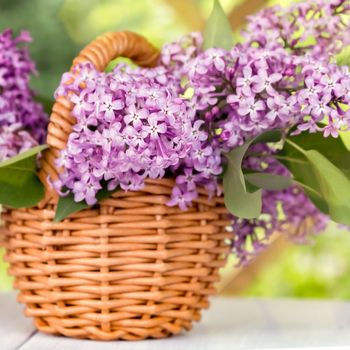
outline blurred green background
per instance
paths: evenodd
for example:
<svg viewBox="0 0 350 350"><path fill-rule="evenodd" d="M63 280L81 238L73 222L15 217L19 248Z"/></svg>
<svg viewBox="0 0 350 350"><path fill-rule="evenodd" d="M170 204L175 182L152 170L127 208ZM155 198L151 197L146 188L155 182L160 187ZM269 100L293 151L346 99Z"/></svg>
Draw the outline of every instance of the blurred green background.
<svg viewBox="0 0 350 350"><path fill-rule="evenodd" d="M212 5L212 0L141 0L137 1L121 0L0 0L0 30L11 26L17 34L21 28L29 30L34 38L30 48L32 56L36 63L39 75L32 80L32 86L40 96L52 99L54 91L59 82L61 74L69 69L72 59L86 43L105 31L125 29L141 33L158 47L190 31L201 29ZM350 298L350 233L340 229L335 225L331 225L325 233L314 238L312 245L302 246L284 245L275 257L259 267L259 272L250 279L241 294L248 296L285 297ZM238 31L243 21L242 15L254 11L265 3L277 3L276 1L252 0L220 0L224 8L229 15L234 29ZM11 289L11 280L6 273L6 265L2 261L3 251L0 250L0 290ZM228 277L234 270L231 263L223 273ZM285 0L277 2L287 3L293 0Z"/></svg>

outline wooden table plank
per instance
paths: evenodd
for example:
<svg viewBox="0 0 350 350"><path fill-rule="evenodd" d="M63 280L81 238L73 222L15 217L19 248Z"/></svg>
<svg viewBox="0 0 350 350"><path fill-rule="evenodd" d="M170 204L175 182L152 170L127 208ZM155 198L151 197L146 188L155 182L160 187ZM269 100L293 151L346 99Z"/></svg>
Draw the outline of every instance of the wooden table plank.
<svg viewBox="0 0 350 350"><path fill-rule="evenodd" d="M0 309L6 311L0 313L0 350L7 350L133 350L166 350L193 349L197 350L240 349L249 349L318 347L333 348L343 346L350 348L350 302L300 300L282 300L214 298L211 309L205 312L203 321L195 326L193 331L179 336L163 340L150 340L138 342L98 342L50 336L39 333L30 336L32 329L29 324L28 320L22 319L20 309L14 305L14 298L4 294L0 299Z"/></svg>
<svg viewBox="0 0 350 350"><path fill-rule="evenodd" d="M23 307L17 303L15 293L0 293L0 350L10 350L19 349L35 332L33 325L31 320L23 316Z"/></svg>

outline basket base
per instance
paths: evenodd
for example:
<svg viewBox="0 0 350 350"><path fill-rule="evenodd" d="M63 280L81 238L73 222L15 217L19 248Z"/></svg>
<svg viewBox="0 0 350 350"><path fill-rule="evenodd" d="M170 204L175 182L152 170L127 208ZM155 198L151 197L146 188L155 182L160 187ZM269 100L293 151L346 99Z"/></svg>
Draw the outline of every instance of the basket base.
<svg viewBox="0 0 350 350"><path fill-rule="evenodd" d="M50 320L50 324L40 318L34 318L34 324L37 330L43 333L52 335L63 336L79 339L86 339L102 341L114 341L119 340L136 341L148 339L162 339L174 336L186 331L190 331L193 327L193 322L189 321L185 322L184 321L178 322L174 321L143 329L130 327L126 328L120 327L112 331L104 331L99 327L72 328L64 328L61 326L57 327L58 324L61 324L62 320ZM151 319L149 323L153 323Z"/></svg>
<svg viewBox="0 0 350 350"><path fill-rule="evenodd" d="M143 315L139 317L124 319L127 315L120 312L116 318L116 313L110 315L111 321L103 323L88 321L88 314L83 314L80 319L76 314L70 317L68 315L59 317L54 316L42 317L38 317L38 314L44 314L43 303L40 304L41 309L38 309L35 304L28 303L28 296L20 292L18 299L19 301L26 304L25 315L28 317L33 317L34 325L39 331L47 334L64 336L73 338L97 340L101 341L124 340L129 340L134 341L148 339L160 339L170 337L179 334L184 331L190 331L193 326L193 322L198 322L201 318L201 310L209 307L208 297L202 297L202 301L195 303L190 307L178 307L169 312L180 315L186 315L186 318L176 318L166 317L159 315ZM60 309L59 305L45 304L50 309L49 313L60 314ZM95 314L91 318L99 318Z"/></svg>

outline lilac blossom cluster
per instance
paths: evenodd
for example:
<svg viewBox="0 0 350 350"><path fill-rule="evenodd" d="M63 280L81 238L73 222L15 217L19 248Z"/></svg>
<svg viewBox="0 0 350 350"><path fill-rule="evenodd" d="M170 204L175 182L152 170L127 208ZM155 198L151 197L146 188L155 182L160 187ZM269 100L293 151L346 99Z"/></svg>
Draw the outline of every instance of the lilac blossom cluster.
<svg viewBox="0 0 350 350"><path fill-rule="evenodd" d="M6 30L0 34L0 161L7 159L44 141L46 130L47 119L42 107L39 103L35 102L33 93L29 86L30 75L35 73L35 67L29 56L28 51L26 47L20 47L19 44L30 42L31 38L27 32L22 32L17 38L13 38L11 30Z"/></svg>
<svg viewBox="0 0 350 350"><path fill-rule="evenodd" d="M180 173L176 180L179 186L174 189L174 195L169 204L178 204L183 210L198 195L195 191L197 180L209 189L215 190L216 176L222 172L219 151L215 151L207 142L208 135L202 128L204 120L195 120L195 110L191 102L181 97L181 87L178 80L163 67L151 69L133 69L124 65L118 65L112 73L100 73L90 64L82 64L64 76L57 94L67 96L74 105L72 113L77 121L68 141L67 148L63 150L57 164L65 169L55 186L61 190L72 190L76 201L84 200L89 204L96 204L96 195L101 188L103 182L108 182L108 189L113 190L119 186L124 190L137 190L143 188L145 178L163 178L167 172Z"/></svg>
<svg viewBox="0 0 350 350"><path fill-rule="evenodd" d="M253 45L270 50L283 48L294 54L301 55L309 54L320 59L327 59L331 56L337 54L346 45L350 44L350 37L348 34L348 30L350 22L350 2L347 0L309 0L299 2L292 4L288 7L276 6L264 9L255 15L248 17L248 23L245 30L242 33L245 39L242 46L245 47Z"/></svg>
<svg viewBox="0 0 350 350"><path fill-rule="evenodd" d="M348 131L350 123L350 115L347 111L347 107L350 103L350 73L348 67L340 67L335 64L327 63L308 57L292 55L281 49L269 51L248 46L243 53L235 46L230 52L220 49L210 49L203 52L186 64L183 69L183 74L188 78L187 87L193 90L193 102L197 109L197 114L210 125L209 130L212 134L212 142L215 148L219 147L227 151L242 144L246 140L270 129L286 129L296 125L299 131L322 132L326 138L329 134L337 138L339 131Z"/></svg>
<svg viewBox="0 0 350 350"><path fill-rule="evenodd" d="M67 145L57 163L65 169L55 186L62 192L73 192L76 201L84 200L91 205L95 203L97 194L105 181L111 191L118 186L125 190L141 189L146 178L174 177L176 182L169 204L185 210L198 195L198 188L203 187L212 195L219 192L219 183L225 160L225 153L267 130L281 129L286 132L295 126L297 131L322 132L324 136L338 137L338 132L349 129L350 77L348 68L330 64L330 56L341 49L340 41L346 45L348 38L338 29L343 28L350 8L344 0L315 0L297 4L286 10L276 7L251 18L245 43L236 45L231 51L215 48L203 51L201 34L194 33L164 47L158 67L153 69L131 68L119 64L111 74L100 73L90 64L77 66L73 72L65 74L56 95L65 95L74 105L73 114L77 120ZM255 220L232 218L235 235L233 249L242 263L246 263L250 256L261 250L272 233L276 231L289 232L288 224L295 226L297 240L302 241L310 227L309 222L312 217L314 232L323 230L328 219L317 210L300 187L294 184L288 189L276 192L264 191L262 216ZM263 160L252 157L246 160L248 168L282 174L288 171L273 158L273 150L268 150ZM315 44L300 46L312 35L317 39ZM324 30L333 35L331 39L324 35ZM300 27L307 28L301 34Z"/></svg>

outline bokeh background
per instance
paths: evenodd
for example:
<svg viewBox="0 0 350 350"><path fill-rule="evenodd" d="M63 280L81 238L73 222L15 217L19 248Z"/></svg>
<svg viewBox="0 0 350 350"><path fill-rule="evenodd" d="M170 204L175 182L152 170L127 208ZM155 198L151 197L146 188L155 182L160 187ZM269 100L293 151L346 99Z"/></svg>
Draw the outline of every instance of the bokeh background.
<svg viewBox="0 0 350 350"><path fill-rule="evenodd" d="M62 73L68 70L73 58L84 45L101 33L112 30L129 30L141 33L158 47L188 32L201 30L205 19L211 10L212 0L68 0L0 0L0 31L9 26L17 33L22 29L30 30L34 41L30 47L31 54L37 65L39 75L32 80L32 86L44 100L51 100ZM276 297L345 298L350 298L350 233L332 223L325 233L312 238L309 245L295 246L276 234L272 239L269 249L260 256L248 267L243 269L235 267L235 258L231 257L227 267L222 271L223 279L218 287L223 295L234 295ZM278 2L265 0L220 0L237 35L244 24L245 15L256 11L263 6L267 6ZM0 250L0 291L11 289L11 280L6 274L7 265L1 261L4 252ZM288 4L294 0L281 0L277 3Z"/></svg>

